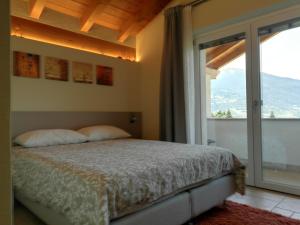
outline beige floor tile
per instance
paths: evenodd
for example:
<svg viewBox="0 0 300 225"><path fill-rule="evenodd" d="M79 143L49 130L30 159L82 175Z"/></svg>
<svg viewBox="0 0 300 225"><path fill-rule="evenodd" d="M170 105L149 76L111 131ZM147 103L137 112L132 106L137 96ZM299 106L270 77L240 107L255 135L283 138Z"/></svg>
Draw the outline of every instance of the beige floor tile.
<svg viewBox="0 0 300 225"><path fill-rule="evenodd" d="M244 196L238 197L240 196L235 196L234 198L233 196L233 201L238 203L248 205L257 208L265 210L270 211L278 204L278 201L274 201L262 198L251 196Z"/></svg>
<svg viewBox="0 0 300 225"><path fill-rule="evenodd" d="M293 211L299 213L300 213L300 198L297 198L287 197L281 202L280 203L278 206L280 208Z"/></svg>
<svg viewBox="0 0 300 225"><path fill-rule="evenodd" d="M292 216L294 212L289 210L282 209L277 207L276 207L271 211L274 213L284 216L288 217Z"/></svg>
<svg viewBox="0 0 300 225"><path fill-rule="evenodd" d="M300 213L294 213L291 217L291 218L295 219L300 220Z"/></svg>
<svg viewBox="0 0 300 225"><path fill-rule="evenodd" d="M227 198L227 200L232 201L234 201L238 198L240 197L236 195L238 194L233 194L235 195L231 195L231 196Z"/></svg>
<svg viewBox="0 0 300 225"><path fill-rule="evenodd" d="M251 187L247 187L246 191L246 195L251 196L262 198L274 201L278 201L278 202L283 200L286 196L287 195L283 194L280 193L267 190L260 189Z"/></svg>

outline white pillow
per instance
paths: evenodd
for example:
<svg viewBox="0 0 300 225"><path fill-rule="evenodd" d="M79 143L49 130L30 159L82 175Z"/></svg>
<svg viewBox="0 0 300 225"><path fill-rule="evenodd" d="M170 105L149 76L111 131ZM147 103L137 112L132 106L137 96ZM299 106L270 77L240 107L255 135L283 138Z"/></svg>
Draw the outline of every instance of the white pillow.
<svg viewBox="0 0 300 225"><path fill-rule="evenodd" d="M69 144L82 143L87 141L87 137L75 131L70 130L58 129L45 129L41 130L37 130L26 132L20 135L15 138L14 143L15 143L24 147L36 147L49 146L56 145Z"/></svg>
<svg viewBox="0 0 300 225"><path fill-rule="evenodd" d="M87 136L89 141L98 141L114 139L122 138L126 138L131 137L131 135L125 131L119 128L113 126L103 125L100 125L96 126L86 127L79 130L77 131L86 136Z"/></svg>

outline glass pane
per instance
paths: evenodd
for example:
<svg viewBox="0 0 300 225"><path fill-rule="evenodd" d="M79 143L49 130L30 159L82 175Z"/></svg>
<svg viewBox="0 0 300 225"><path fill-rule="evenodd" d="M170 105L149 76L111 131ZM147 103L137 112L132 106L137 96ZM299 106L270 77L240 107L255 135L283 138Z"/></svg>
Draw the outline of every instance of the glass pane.
<svg viewBox="0 0 300 225"><path fill-rule="evenodd" d="M300 57L300 28L287 29L292 26L286 26L286 30L282 29L283 23L280 28L272 27L272 32L260 35L261 69L260 77L261 81L261 92L262 106L261 110L262 126L262 144L263 180L291 186L300 186L300 141L299 137L300 131L300 65L299 61Z"/></svg>
<svg viewBox="0 0 300 225"><path fill-rule="evenodd" d="M201 50L201 55L206 57L206 103L207 127L208 145L214 145L227 148L233 152L246 166L248 162L247 135L247 109L246 86L246 74L245 39L243 34L243 39L239 38L236 38L229 42L227 38L226 43L222 44L222 41L216 41L216 45L205 49Z"/></svg>

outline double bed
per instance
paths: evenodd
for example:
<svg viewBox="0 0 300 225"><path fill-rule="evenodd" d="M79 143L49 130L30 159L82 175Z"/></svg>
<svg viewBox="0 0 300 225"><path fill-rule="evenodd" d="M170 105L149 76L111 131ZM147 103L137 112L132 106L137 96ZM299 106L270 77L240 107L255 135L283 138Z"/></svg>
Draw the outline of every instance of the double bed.
<svg viewBox="0 0 300 225"><path fill-rule="evenodd" d="M192 219L209 209L223 202L228 196L237 191L243 194L244 184L244 170L238 159L229 151L221 148L196 145L189 145L129 138L115 140L97 141L84 143L30 148L24 148L19 146L13 147L13 178L15 198L19 201L49 225L110 225L180 225Z"/></svg>

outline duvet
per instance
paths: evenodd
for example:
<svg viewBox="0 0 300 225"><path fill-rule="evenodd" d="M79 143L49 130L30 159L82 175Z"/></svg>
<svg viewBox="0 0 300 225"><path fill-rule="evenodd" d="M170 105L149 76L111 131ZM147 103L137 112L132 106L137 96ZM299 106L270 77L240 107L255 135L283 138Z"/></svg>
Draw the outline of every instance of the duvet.
<svg viewBox="0 0 300 225"><path fill-rule="evenodd" d="M196 145L189 145L155 141L151 141L131 139L121 139L115 140L35 148L14 147L13 152L13 179L14 191L33 201L43 205L63 215L74 225L108 225L110 220L120 217L144 208L165 197L176 193L196 184L231 173L235 175L237 191L243 194L244 188L244 172L243 167L237 158L230 151L221 148Z"/></svg>

